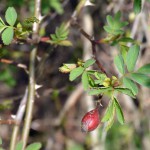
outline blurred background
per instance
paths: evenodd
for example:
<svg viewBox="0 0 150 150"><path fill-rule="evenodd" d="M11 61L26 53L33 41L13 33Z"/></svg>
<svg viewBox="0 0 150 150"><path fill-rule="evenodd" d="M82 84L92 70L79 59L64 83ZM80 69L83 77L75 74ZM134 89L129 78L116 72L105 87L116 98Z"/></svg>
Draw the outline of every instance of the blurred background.
<svg viewBox="0 0 150 150"><path fill-rule="evenodd" d="M97 97L88 96L83 89L79 79L70 83L68 74L64 74L60 73L58 68L64 63L73 63L77 62L78 58L85 60L92 57L91 45L80 33L77 28L71 27L70 28L69 40L73 43L73 47L64 47L60 46L56 47L42 42L38 43L38 57L41 61L37 61L36 70L36 81L38 85L43 85L37 91L33 115L33 119L30 132L29 143L37 141L42 143L42 150L150 150L150 90L147 88L139 86L139 93L135 99L122 95L118 95L118 98L123 110L125 118L125 124L121 125L116 121L111 129L107 133L104 129L105 124L101 123L99 127L94 131L90 133L81 133L81 120L84 114L95 107ZM80 14L77 20L84 30L98 40L107 36L103 29L106 22L106 15L112 15L119 10L122 12L122 20L130 22L125 30L127 35L139 41L141 45L140 57L137 63L137 68L147 63L150 63L150 3L148 0L144 2L143 12L136 16L133 12L133 1L129 0L93 0L94 5L85 7ZM11 116L16 114L20 103L24 95L28 82L28 76L24 70L13 65L9 65L4 63L0 63L0 119L5 120L11 119ZM42 14L45 18L40 25L40 36L48 36L55 32L56 27L69 20L79 0L42 0ZM24 64L28 66L29 62L29 54L33 47L32 45L24 43L25 44L16 44L14 43L9 46L3 46L0 40L1 45L0 52L0 58L10 59L18 63ZM22 22L24 18L31 17L33 16L34 6L34 0L0 0L0 15L3 19L8 6L13 6L18 13L18 21ZM112 47L105 44L97 46L97 55L99 60L107 71L109 75L119 75L113 64L113 58L118 52L117 47ZM12 131L13 125L4 124L0 126L0 136L3 140L3 148L8 150ZM100 108L100 114L101 118L109 101L107 97L103 97L102 102L103 107ZM20 132L24 123L23 122L21 123ZM92 68L98 69L95 64ZM21 136L21 131L19 135Z"/></svg>

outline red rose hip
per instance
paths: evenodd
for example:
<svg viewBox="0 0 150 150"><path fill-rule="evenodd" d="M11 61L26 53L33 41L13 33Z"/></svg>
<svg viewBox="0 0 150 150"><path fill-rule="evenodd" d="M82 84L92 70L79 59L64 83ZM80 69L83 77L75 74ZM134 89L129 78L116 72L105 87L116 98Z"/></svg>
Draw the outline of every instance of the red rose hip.
<svg viewBox="0 0 150 150"><path fill-rule="evenodd" d="M85 114L81 121L81 130L84 132L88 132L92 131L97 128L100 123L100 119L98 107L90 111Z"/></svg>

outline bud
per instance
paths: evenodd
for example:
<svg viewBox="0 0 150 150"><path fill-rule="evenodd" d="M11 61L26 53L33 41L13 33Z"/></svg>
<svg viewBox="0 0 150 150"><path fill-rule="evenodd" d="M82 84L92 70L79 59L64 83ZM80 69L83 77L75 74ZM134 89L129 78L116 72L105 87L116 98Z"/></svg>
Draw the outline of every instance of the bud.
<svg viewBox="0 0 150 150"><path fill-rule="evenodd" d="M63 73L68 73L72 70L76 68L76 64L63 64L63 66L59 68L59 71Z"/></svg>
<svg viewBox="0 0 150 150"><path fill-rule="evenodd" d="M109 78L105 78L104 83L103 81L103 86L108 87L109 87L111 83L111 79Z"/></svg>
<svg viewBox="0 0 150 150"><path fill-rule="evenodd" d="M100 123L100 118L99 114L98 107L86 113L82 119L81 124L81 130L84 132L88 132L92 131L97 128Z"/></svg>

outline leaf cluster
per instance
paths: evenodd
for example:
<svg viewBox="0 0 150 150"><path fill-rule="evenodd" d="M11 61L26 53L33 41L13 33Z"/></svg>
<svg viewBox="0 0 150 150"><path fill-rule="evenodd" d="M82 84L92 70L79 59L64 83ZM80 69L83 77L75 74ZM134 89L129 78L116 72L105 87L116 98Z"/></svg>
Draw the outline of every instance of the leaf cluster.
<svg viewBox="0 0 150 150"><path fill-rule="evenodd" d="M61 27L57 27L55 33L56 34L51 34L50 37L51 39L46 42L56 45L66 46L70 46L73 44L68 40L67 40L69 32L69 31L65 23L63 23L59 26Z"/></svg>

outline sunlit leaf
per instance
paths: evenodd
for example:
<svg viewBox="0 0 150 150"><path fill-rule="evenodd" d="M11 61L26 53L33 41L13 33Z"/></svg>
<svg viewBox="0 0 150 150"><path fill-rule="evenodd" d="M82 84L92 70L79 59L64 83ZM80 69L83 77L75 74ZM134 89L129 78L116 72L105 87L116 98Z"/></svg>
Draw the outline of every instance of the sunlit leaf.
<svg viewBox="0 0 150 150"><path fill-rule="evenodd" d="M115 90L124 94L128 95L133 98L135 98L135 97L131 90L127 88L115 88Z"/></svg>
<svg viewBox="0 0 150 150"><path fill-rule="evenodd" d="M86 62L85 60L84 67L87 68L95 63L96 60L94 59L88 59Z"/></svg>
<svg viewBox="0 0 150 150"><path fill-rule="evenodd" d="M89 86L88 75L86 71L84 71L84 73L82 75L82 85L83 83L84 90L87 90Z"/></svg>
<svg viewBox="0 0 150 150"><path fill-rule="evenodd" d="M120 105L116 98L114 98L116 111L118 120L120 123L120 124L124 124L124 116Z"/></svg>
<svg viewBox="0 0 150 150"><path fill-rule="evenodd" d="M144 74L136 73L132 73L130 76L130 78L141 85L148 87L150 87L150 77Z"/></svg>
<svg viewBox="0 0 150 150"><path fill-rule="evenodd" d="M133 4L134 10L134 11L136 14L140 13L142 6L142 0L134 0L134 6Z"/></svg>
<svg viewBox="0 0 150 150"><path fill-rule="evenodd" d="M9 25L14 26L15 22L16 22L17 16L16 10L12 7L8 7L7 11L6 9L5 18L6 20Z"/></svg>
<svg viewBox="0 0 150 150"><path fill-rule="evenodd" d="M72 81L74 80L83 73L84 69L83 67L78 67L74 69L70 72L69 80Z"/></svg>
<svg viewBox="0 0 150 150"><path fill-rule="evenodd" d="M137 95L138 93L138 87L137 86L131 79L127 78L123 78L123 83L125 87L131 90L134 95Z"/></svg>
<svg viewBox="0 0 150 150"><path fill-rule="evenodd" d="M9 45L13 39L14 32L13 28L8 27L8 28L5 29L2 34L2 40L5 45Z"/></svg>
<svg viewBox="0 0 150 150"><path fill-rule="evenodd" d="M34 142L36 143L33 143L27 146L28 147L24 150L40 150L41 146L42 147L41 143L38 142Z"/></svg>
<svg viewBox="0 0 150 150"><path fill-rule="evenodd" d="M147 64L143 66L137 70L137 73L148 74L150 74L150 64Z"/></svg>
<svg viewBox="0 0 150 150"><path fill-rule="evenodd" d="M17 143L15 150L22 150L23 144L23 142L21 141Z"/></svg>
<svg viewBox="0 0 150 150"><path fill-rule="evenodd" d="M120 73L124 74L125 72L124 60L123 59L121 55L118 55L114 58L114 62L116 66Z"/></svg>
<svg viewBox="0 0 150 150"><path fill-rule="evenodd" d="M128 71L130 71L130 72L134 70L136 62L137 61L140 49L141 48L137 45L134 45L130 47L128 53L127 52L126 63Z"/></svg>

